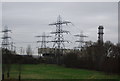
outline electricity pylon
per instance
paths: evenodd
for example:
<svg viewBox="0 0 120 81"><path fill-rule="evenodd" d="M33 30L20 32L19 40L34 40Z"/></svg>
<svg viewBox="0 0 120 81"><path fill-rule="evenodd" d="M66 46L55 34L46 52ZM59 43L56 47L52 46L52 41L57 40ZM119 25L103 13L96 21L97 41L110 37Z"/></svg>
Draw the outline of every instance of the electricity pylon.
<svg viewBox="0 0 120 81"><path fill-rule="evenodd" d="M9 49L10 49L9 46L10 45L9 38L10 38L12 37L8 36L8 32L11 32L11 30L9 30L7 26L5 26L3 31L2 32L4 33L2 39L3 39L2 42L2 48Z"/></svg>
<svg viewBox="0 0 120 81"><path fill-rule="evenodd" d="M84 37L85 38L89 36L84 35L82 31L81 33L73 36L78 37L80 38L78 39L80 40L74 41L79 43L77 47L75 47L73 48L77 49L75 48L80 49L82 48L84 43L86 43L86 41L84 41Z"/></svg>
<svg viewBox="0 0 120 81"><path fill-rule="evenodd" d="M35 36L37 37L41 37L43 39L41 41L37 41L37 43L41 43L41 53L46 53L46 50L44 50L48 47L46 47L46 43L49 43L51 41L47 41L46 38L48 38L52 36L47 36L44 31L43 35ZM39 48L38 47L38 52L39 52ZM39 53L38 53L38 54L39 54Z"/></svg>
<svg viewBox="0 0 120 81"><path fill-rule="evenodd" d="M6 49L4 52L6 53L4 54L9 54L8 50L10 50L10 44L9 39L12 37L8 36L9 31L10 32L12 31L10 30L9 30L7 26L5 26L2 32L3 32L3 35L2 40L3 38L2 43L2 47L3 49L1 50ZM10 73L9 75L10 70L9 72L10 68L10 60L8 58L6 62L8 63L6 63L7 65L7 78L9 78L9 77ZM4 66L5 68L4 63L4 59L3 62L2 69L4 70ZM2 75L2 79L4 79L4 71L3 71ZM10 58L10 57L9 56L9 58Z"/></svg>
<svg viewBox="0 0 120 81"><path fill-rule="evenodd" d="M65 40L64 40L63 33L69 33L69 31L63 30L62 27L63 25L67 25L72 22L66 21L62 21L62 19L60 15L59 15L57 19L57 22L50 24L48 25L55 25L56 27L56 31L55 32L51 32L51 34L55 34L55 36L54 41L50 41L53 42L54 42L53 47L54 48L58 49L57 50L56 56L57 58L57 63L59 64L60 57L61 55L61 51L62 53L61 49L65 49L65 47L64 42L69 42Z"/></svg>

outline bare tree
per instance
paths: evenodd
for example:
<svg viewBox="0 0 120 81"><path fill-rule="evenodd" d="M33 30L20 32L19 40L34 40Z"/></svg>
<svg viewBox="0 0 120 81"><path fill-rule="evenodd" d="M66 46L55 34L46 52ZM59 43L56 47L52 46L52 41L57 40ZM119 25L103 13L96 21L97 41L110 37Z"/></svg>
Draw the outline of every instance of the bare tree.
<svg viewBox="0 0 120 81"><path fill-rule="evenodd" d="M32 55L32 50L30 45L28 45L26 51L27 55Z"/></svg>

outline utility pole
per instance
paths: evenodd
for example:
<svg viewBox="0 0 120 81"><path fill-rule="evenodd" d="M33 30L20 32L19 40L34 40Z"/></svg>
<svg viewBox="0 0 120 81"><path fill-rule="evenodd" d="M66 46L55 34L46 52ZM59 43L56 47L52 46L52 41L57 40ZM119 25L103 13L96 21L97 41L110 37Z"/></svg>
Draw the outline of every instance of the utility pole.
<svg viewBox="0 0 120 81"><path fill-rule="evenodd" d="M48 41L45 39L50 37L52 36L47 36L45 33L45 32L41 35L35 37L41 37L42 39L42 41L37 41L37 43L41 43L41 48L38 47L38 53L38 54L42 53L46 53L46 47L47 49L46 44L47 43L51 42L49 41ZM39 52L40 49L42 51Z"/></svg>
<svg viewBox="0 0 120 81"><path fill-rule="evenodd" d="M14 47L14 52L16 55L16 46L12 46Z"/></svg>
<svg viewBox="0 0 120 81"><path fill-rule="evenodd" d="M15 43L11 42L11 51L13 51L13 44Z"/></svg>
<svg viewBox="0 0 120 81"><path fill-rule="evenodd" d="M16 43L12 42L10 43L11 47L11 51L14 55L15 53L15 49L17 48L13 45Z"/></svg>
<svg viewBox="0 0 120 81"><path fill-rule="evenodd" d="M23 62L21 58L19 59L18 68L18 72L19 70L18 77L18 81L21 81L22 67L22 62ZM20 55L23 55L23 47L20 47Z"/></svg>
<svg viewBox="0 0 120 81"><path fill-rule="evenodd" d="M23 53L23 47L20 47L20 55L24 54Z"/></svg>
<svg viewBox="0 0 120 81"><path fill-rule="evenodd" d="M89 36L84 35L82 31L81 33L73 36L78 37L80 38L78 39L80 40L74 41L79 43L77 47L73 47L76 49L76 48L81 49L83 47L83 43L87 43L84 41L84 37L85 38Z"/></svg>
<svg viewBox="0 0 120 81"><path fill-rule="evenodd" d="M57 50L56 56L58 65L60 61L61 52L61 49L65 49L65 47L64 42L68 42L69 41L65 41L63 35L63 33L69 33L69 31L66 31L62 29L62 25L64 24L67 25L72 22L66 21L62 21L62 19L60 15L59 15L57 19L57 22L50 24L48 25L55 25L56 27L56 31L55 32L51 32L51 34L55 34L55 36L54 41L50 41L53 42L54 42L53 47L54 48L58 49Z"/></svg>

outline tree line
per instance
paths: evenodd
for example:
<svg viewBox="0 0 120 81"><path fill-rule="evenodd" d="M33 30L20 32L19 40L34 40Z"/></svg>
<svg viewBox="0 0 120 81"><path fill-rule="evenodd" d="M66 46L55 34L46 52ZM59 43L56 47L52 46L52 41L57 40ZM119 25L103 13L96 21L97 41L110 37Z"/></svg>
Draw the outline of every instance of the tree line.
<svg viewBox="0 0 120 81"><path fill-rule="evenodd" d="M59 59L60 63L59 65L72 68L88 69L93 70L102 71L108 73L120 73L120 45L119 43L115 45L111 42L109 41L107 41L101 45L98 42L92 43L87 44L87 45L79 50L75 50L70 52L63 55L61 54ZM3 48L2 51L2 69L2 78L4 79L5 72L7 72L6 74L8 78L10 77L10 73L11 65L14 64L18 64L18 71L19 75L18 77L20 81L21 75L20 77L21 73L22 64L38 64L42 63L51 64L56 64L57 60L55 56L54 55L42 58L42 57L37 58L33 58L31 54L20 56L22 55L14 54L9 50Z"/></svg>
<svg viewBox="0 0 120 81"><path fill-rule="evenodd" d="M102 44L104 45L100 45L97 43L95 43L86 47L87 48L82 48L80 52L76 53L74 52L73 54L72 52L68 54L64 55L64 63L66 67L81 68L86 69L90 69L94 70L103 71L109 73L120 73L120 44L115 45L109 41L106 42Z"/></svg>

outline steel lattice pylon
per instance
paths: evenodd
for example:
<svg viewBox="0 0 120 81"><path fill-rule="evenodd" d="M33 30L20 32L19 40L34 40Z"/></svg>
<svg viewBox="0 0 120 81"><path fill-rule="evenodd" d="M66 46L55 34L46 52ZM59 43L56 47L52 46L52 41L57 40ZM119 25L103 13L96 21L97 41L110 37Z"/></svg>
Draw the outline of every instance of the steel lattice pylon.
<svg viewBox="0 0 120 81"><path fill-rule="evenodd" d="M64 24L67 25L67 24L72 22L67 21L62 21L62 19L60 15L59 15L57 19L57 22L50 24L48 25L55 25L56 27L56 31L55 32L51 32L51 34L55 34L55 36L54 41L51 42L54 42L53 47L59 49L63 48L64 50L65 47L64 42L69 42L65 40L64 41L63 33L69 33L69 31L66 31L62 29L62 25Z"/></svg>
<svg viewBox="0 0 120 81"><path fill-rule="evenodd" d="M81 32L81 33L77 35L73 35L76 37L79 37L79 40L74 42L78 42L79 43L77 47L73 47L75 48L79 48L79 49L83 47L83 43L86 43L84 40L85 37L89 37L85 35L84 35L82 31Z"/></svg>
<svg viewBox="0 0 120 81"><path fill-rule="evenodd" d="M48 25L55 25L56 27L56 31L55 32L51 32L51 34L55 34L55 36L54 41L50 41L53 42L54 42L53 47L54 48L58 51L56 52L55 53L57 58L57 62L59 65L59 59L63 51L62 49L66 49L65 48L64 42L69 42L65 40L64 41L63 33L68 33L70 32L62 29L63 24L66 25L72 22L66 21L62 21L62 19L60 15L59 15L57 19L57 22L50 24Z"/></svg>
<svg viewBox="0 0 120 81"><path fill-rule="evenodd" d="M12 38L8 36L8 32L12 32L11 31L10 29L9 31L7 26L5 26L3 31L2 32L4 33L2 39L3 39L2 42L2 48L9 49L11 49L9 47L10 43L9 42L9 38Z"/></svg>
<svg viewBox="0 0 120 81"><path fill-rule="evenodd" d="M45 39L50 37L52 36L47 36L45 33L45 32L41 35L35 37L41 37L43 39L41 41L37 41L37 43L41 43L41 50L42 48L41 53L45 53L47 51L44 49L48 48L46 46L46 43L48 43L52 41L48 41ZM39 49L39 48L38 47L38 49Z"/></svg>

